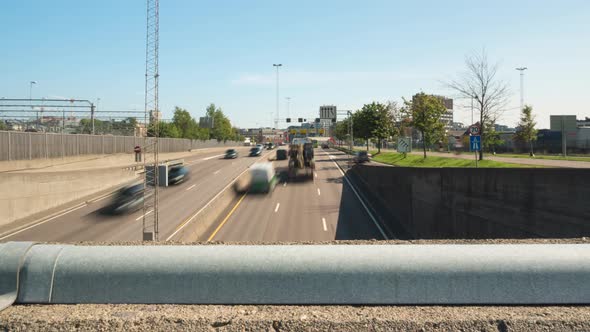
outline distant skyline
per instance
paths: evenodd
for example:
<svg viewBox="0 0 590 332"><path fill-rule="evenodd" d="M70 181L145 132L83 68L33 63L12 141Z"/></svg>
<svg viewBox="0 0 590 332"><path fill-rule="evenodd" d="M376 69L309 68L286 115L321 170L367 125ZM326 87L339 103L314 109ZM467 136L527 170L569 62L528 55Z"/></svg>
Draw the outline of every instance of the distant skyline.
<svg viewBox="0 0 590 332"><path fill-rule="evenodd" d="M485 48L491 61L500 63L499 77L510 84L512 94L509 108L498 122L513 127L518 122L520 98L518 67L525 66L525 103L533 106L539 128L549 128L549 114L575 114L579 119L590 115L586 98L590 83L590 0L544 1L499 1L480 3L464 1L429 1L400 3L395 1L303 1L285 3L273 1L181 1L160 2L160 107L164 118L171 118L174 106L185 108L196 118L203 115L208 104L213 103L222 108L234 125L242 127L271 126L275 109L275 63L280 63L280 111L282 120L288 115L285 97L290 97L290 116L316 118L320 105L333 104L344 110L355 110L372 101L400 101L420 91L455 98L455 93L440 83L461 72L466 55ZM101 110L143 110L145 57L145 0L124 1L106 0L96 2L24 0L4 3L0 12L0 34L4 47L0 55L0 98L29 98L29 81L36 81L32 91L33 98L73 98L99 100ZM455 100L455 121L468 124L472 115L461 100Z"/></svg>

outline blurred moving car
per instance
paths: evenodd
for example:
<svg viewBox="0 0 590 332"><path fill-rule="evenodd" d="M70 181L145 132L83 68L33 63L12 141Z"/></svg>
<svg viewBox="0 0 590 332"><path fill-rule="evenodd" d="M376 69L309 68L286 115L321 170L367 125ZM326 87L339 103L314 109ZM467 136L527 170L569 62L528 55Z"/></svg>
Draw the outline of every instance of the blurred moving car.
<svg viewBox="0 0 590 332"><path fill-rule="evenodd" d="M115 194L110 204L105 208L107 212L114 214L121 214L133 212L138 210L142 208L144 199L144 188L142 183L123 187Z"/></svg>
<svg viewBox="0 0 590 332"><path fill-rule="evenodd" d="M250 173L251 177L250 181L249 190L250 192L261 193L268 193L272 191L275 187L278 180L274 169L271 163L261 163L253 165L250 169Z"/></svg>
<svg viewBox="0 0 590 332"><path fill-rule="evenodd" d="M328 149L329 147L329 145L325 143L324 144L323 143L321 147L323 148L321 149Z"/></svg>
<svg viewBox="0 0 590 332"><path fill-rule="evenodd" d="M253 147L255 148L251 148L250 151L249 156L260 156L262 152L262 148L258 147Z"/></svg>
<svg viewBox="0 0 590 332"><path fill-rule="evenodd" d="M238 154L236 150L234 149L228 149L225 153L224 159L234 159L238 157Z"/></svg>
<svg viewBox="0 0 590 332"><path fill-rule="evenodd" d="M168 183L169 185L173 184L177 184L188 179L189 175L189 169L184 166L180 165L178 166L174 166L169 169L168 176Z"/></svg>
<svg viewBox="0 0 590 332"><path fill-rule="evenodd" d="M355 163L360 163L369 162L370 160L371 155L366 151L358 151L353 159Z"/></svg>
<svg viewBox="0 0 590 332"><path fill-rule="evenodd" d="M270 141L267 145L267 149L270 150L274 149L275 147L275 145L271 142Z"/></svg>
<svg viewBox="0 0 590 332"><path fill-rule="evenodd" d="M287 150L283 149L278 149L276 152L276 159L279 160L286 160L287 158Z"/></svg>
<svg viewBox="0 0 590 332"><path fill-rule="evenodd" d="M261 151L264 147L264 145L259 143L260 144L256 144L256 147L261 149Z"/></svg>

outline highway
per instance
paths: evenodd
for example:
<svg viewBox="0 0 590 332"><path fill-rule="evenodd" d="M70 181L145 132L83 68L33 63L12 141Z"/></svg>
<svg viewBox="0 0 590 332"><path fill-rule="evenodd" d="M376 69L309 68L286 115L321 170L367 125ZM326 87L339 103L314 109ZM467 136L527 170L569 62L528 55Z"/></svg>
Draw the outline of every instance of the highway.
<svg viewBox="0 0 590 332"><path fill-rule="evenodd" d="M239 152L239 158L227 160L223 159L223 150L214 151L183 159L190 170L190 178L186 181L177 185L161 188L159 199L159 239L164 240L174 232L180 223L209 201L229 183L252 164L257 161L267 157L270 151L265 151L262 157L247 157L249 147L236 148ZM31 241L64 242L93 241L105 242L116 241L140 241L142 237L142 209L132 214L116 216L100 213L101 209L109 204L111 197L107 196L95 200L84 206L39 222L32 226L0 237L0 241Z"/></svg>
<svg viewBox="0 0 590 332"><path fill-rule="evenodd" d="M343 173L335 162L348 158L342 153L335 150L316 149L316 170L312 181L290 180L284 176L271 194L248 193L237 199L228 209L199 240L238 241L321 241L353 239L383 239L384 235L373 221L354 191L343 177ZM190 179L180 184L160 189L159 240L171 238L182 222L204 206L233 180L255 162L267 160L269 156L274 156L276 150L265 150L261 157L247 157L249 147L240 147L238 159L224 160L221 150L186 158L185 163L190 169ZM55 216L40 220L32 225L1 236L0 241L78 242L83 241L109 242L118 241L140 241L142 237L142 210L129 214L116 216L101 213L101 209L110 203L111 196L103 196L89 202L85 205L67 210ZM273 162L278 175L286 175L287 160Z"/></svg>
<svg viewBox="0 0 590 332"><path fill-rule="evenodd" d="M335 162L347 160L347 156L340 151L328 149L315 149L316 169L313 181L289 181L285 175L271 194L256 194L246 193L231 211L201 240L232 241L260 241L264 242L287 241L318 241L341 240L384 239L384 235L375 223L349 184L343 177L343 173ZM277 173L281 174L287 168L287 161L274 161Z"/></svg>

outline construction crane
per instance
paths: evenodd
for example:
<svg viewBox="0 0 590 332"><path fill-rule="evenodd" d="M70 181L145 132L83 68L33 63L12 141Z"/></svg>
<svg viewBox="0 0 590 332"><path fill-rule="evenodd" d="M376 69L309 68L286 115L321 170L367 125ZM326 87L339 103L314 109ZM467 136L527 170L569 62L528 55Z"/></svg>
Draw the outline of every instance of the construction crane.
<svg viewBox="0 0 590 332"><path fill-rule="evenodd" d="M159 132L159 122L160 118L158 93L159 89L158 84L159 75L158 66L159 40L159 0L147 0L146 59L145 84L145 98L144 121L146 128L146 136L144 139L144 157L143 161L144 177L143 224L143 241L158 241L158 208L159 162L158 154L159 150L158 140Z"/></svg>

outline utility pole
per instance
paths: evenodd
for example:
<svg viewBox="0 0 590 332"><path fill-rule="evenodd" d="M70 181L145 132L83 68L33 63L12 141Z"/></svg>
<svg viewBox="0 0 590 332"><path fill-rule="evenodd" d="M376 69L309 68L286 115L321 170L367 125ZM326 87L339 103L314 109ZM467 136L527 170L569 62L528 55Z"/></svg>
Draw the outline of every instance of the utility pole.
<svg viewBox="0 0 590 332"><path fill-rule="evenodd" d="M275 128L278 128L279 110L279 68L283 65L281 64L273 64L273 68L274 66L276 69L276 118L274 124L275 124Z"/></svg>

